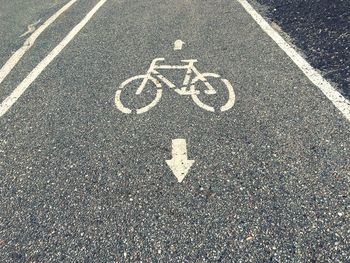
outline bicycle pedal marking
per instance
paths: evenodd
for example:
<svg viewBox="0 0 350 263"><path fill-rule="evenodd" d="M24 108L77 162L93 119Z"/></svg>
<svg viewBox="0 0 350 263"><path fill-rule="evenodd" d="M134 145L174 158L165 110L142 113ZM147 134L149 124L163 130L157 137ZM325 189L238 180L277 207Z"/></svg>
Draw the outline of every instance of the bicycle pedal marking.
<svg viewBox="0 0 350 263"><path fill-rule="evenodd" d="M201 93L197 90L191 89L186 88L188 87L184 87L182 88L173 90L180 95L184 96L189 95L199 94Z"/></svg>
<svg viewBox="0 0 350 263"><path fill-rule="evenodd" d="M115 97L115 104L118 110L126 114L130 114L134 112L137 114L141 114L147 112L158 104L162 96L163 87L166 86L170 89L172 89L178 94L182 96L190 96L196 105L205 110L211 112L216 112L214 107L203 102L199 97L200 94L210 96L218 93L216 89L212 86L208 80L208 78L220 78L220 80L224 85L227 90L228 98L226 103L219 108L219 111L223 112L233 108L235 101L235 92L230 82L226 79L221 78L221 76L215 73L201 73L194 65L197 61L196 59L180 60L185 64L179 65L156 64L166 60L163 58L156 58L151 63L151 64L145 75L137 75L130 78L121 83L116 92ZM122 93L128 88L130 83L134 81L141 81L141 83L138 87L135 94L141 97L147 83L151 83L153 88L156 91L153 100L149 103L136 109L131 109L125 106L122 100ZM178 69L182 69L186 70L183 82L181 88L177 88L172 82L157 71L158 69L169 70ZM195 88L198 82L202 82L206 88L203 93Z"/></svg>

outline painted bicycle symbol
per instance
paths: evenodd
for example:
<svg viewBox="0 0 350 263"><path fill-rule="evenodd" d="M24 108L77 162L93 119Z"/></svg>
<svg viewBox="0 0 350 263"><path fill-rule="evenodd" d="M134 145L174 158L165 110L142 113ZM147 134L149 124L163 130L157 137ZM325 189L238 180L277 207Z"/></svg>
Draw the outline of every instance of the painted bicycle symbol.
<svg viewBox="0 0 350 263"><path fill-rule="evenodd" d="M155 58L152 62L146 74L144 75L137 75L126 80L119 86L115 96L115 103L117 108L122 112L128 114L132 113L134 110L138 114L145 113L158 104L162 96L163 84L174 90L178 94L182 96L191 96L192 100L201 108L208 111L212 112L216 111L214 107L209 105L201 99L199 95L211 96L212 95L217 94L217 90L207 81L211 78L218 79L223 83L228 95L226 103L217 109L220 111L226 111L233 107L235 100L235 95L234 90L230 82L226 79L221 78L220 75L213 73L200 73L194 65L197 61L196 59L180 60L185 64L179 65L160 65L156 63L166 60L163 58ZM156 91L153 99L145 105L134 109L128 108L122 101L122 94L135 83L141 83L136 90L136 95L142 95L147 83L150 83ZM157 71L160 69L165 69L169 70L174 69L183 69L187 71L181 88L177 88L172 82ZM200 83L206 87L203 91L196 88Z"/></svg>

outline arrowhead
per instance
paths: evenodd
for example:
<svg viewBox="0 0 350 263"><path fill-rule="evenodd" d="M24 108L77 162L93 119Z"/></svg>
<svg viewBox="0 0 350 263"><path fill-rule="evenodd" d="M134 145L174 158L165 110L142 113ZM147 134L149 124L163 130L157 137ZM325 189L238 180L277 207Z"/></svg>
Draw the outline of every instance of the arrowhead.
<svg viewBox="0 0 350 263"><path fill-rule="evenodd" d="M183 45L184 44L186 43L179 39L175 41L174 44L174 50L181 50Z"/></svg>
<svg viewBox="0 0 350 263"><path fill-rule="evenodd" d="M177 179L179 183L181 183L189 171L191 167L194 163L195 162L194 160L176 159L174 159L174 158L170 160L166 160L166 162L174 174Z"/></svg>

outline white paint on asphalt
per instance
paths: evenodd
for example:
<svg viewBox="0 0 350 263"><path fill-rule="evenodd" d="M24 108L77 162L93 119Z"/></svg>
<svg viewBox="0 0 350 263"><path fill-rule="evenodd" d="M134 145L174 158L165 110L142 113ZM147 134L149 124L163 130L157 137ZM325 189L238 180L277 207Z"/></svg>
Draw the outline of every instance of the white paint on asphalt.
<svg viewBox="0 0 350 263"><path fill-rule="evenodd" d="M220 78L221 82L227 89L227 101L224 105L220 107L220 111L226 111L232 108L235 102L235 94L232 86L229 81L220 77L220 75L213 73L201 73L194 65L197 61L196 59L180 60L185 64L176 65L156 64L164 61L164 58L155 58L152 62L146 74L133 76L121 83L116 92L115 99L115 106L122 112L128 114L133 113L132 109L126 107L122 100L122 94L128 87L132 87L131 83L137 86L136 95L142 96L142 93L148 83L156 90L156 94L153 100L148 104L136 110L137 114L145 113L158 104L162 95L162 84L165 84L169 89L173 89L176 93L182 96L190 96L197 105L201 108L208 111L212 112L216 111L214 107L208 105L201 100L198 95L209 96L217 94L216 89L209 83L208 78ZM158 72L157 69L166 70L182 69L186 70L182 86L178 88L169 80ZM206 88L203 92L195 87L198 83L198 82L202 82Z"/></svg>
<svg viewBox="0 0 350 263"><path fill-rule="evenodd" d="M36 40L45 29L53 23L56 19L73 5L77 0L71 0L48 19L29 36L24 43L22 47L17 50L8 60L3 66L0 70L0 85L2 82L24 55L32 46ZM39 21L35 23L28 26L28 31L21 35L21 37L29 33L33 28L36 24L40 22L40 19Z"/></svg>
<svg viewBox="0 0 350 263"><path fill-rule="evenodd" d="M39 19L39 20L29 25L28 24L28 28L27 26L28 30L19 36L22 37L23 37L35 31L36 27L36 25L40 23L41 21L41 19Z"/></svg>
<svg viewBox="0 0 350 263"><path fill-rule="evenodd" d="M94 7L66 36L46 57L42 60L14 90L0 105L0 117L4 115L12 106L31 84L41 73L54 59L66 46L79 32L88 22L99 9L103 5L104 5L107 0L100 0Z"/></svg>
<svg viewBox="0 0 350 263"><path fill-rule="evenodd" d="M266 34L267 33L278 45L292 60L302 71L306 75L310 81L316 85L324 94L339 110L345 117L350 122L350 102L346 99L327 81L317 71L290 45L283 39L277 31L273 29L265 19L245 0L237 0L258 24Z"/></svg>
<svg viewBox="0 0 350 263"><path fill-rule="evenodd" d="M184 139L175 139L173 140L172 141L172 159L170 160L166 160L166 162L174 174L177 179L179 183L181 183L189 171L191 167L194 163L196 161L192 160L188 160L187 151L186 140Z"/></svg>
<svg viewBox="0 0 350 263"><path fill-rule="evenodd" d="M176 40L174 43L174 50L181 50L183 46L183 44L185 44L185 42L183 42L183 41L179 39L180 40Z"/></svg>

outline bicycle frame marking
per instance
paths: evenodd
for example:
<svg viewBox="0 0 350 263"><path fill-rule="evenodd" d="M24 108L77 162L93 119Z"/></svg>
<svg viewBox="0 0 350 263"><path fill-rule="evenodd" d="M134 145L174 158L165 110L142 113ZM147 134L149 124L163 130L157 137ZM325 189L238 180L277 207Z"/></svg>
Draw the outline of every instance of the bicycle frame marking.
<svg viewBox="0 0 350 263"><path fill-rule="evenodd" d="M187 65L157 65L157 61L164 61L164 58L155 58L152 62L146 74L147 78L145 78L136 92L137 95L141 94L150 76L153 75L164 83L170 88L175 90L179 95L186 95L199 94L199 92L193 89L191 90L186 90L186 88L190 83L192 72L201 79L200 80L204 82L208 89L207 91L211 94L215 94L216 93L215 89L211 86L194 65L197 61L196 59L185 60L181 60L181 62L187 62ZM157 69L187 69L185 77L183 81L183 87L175 89L177 87L173 83L157 71Z"/></svg>
<svg viewBox="0 0 350 263"><path fill-rule="evenodd" d="M152 102L143 107L136 109L137 114L145 113L156 105L160 101L162 94L162 83L163 83L178 94L182 96L191 96L194 102L201 108L208 111L213 112L215 111L214 107L208 105L199 99L200 90L196 90L195 85L197 81L203 82L207 89L204 90L204 94L211 95L216 94L217 92L212 85L208 82L207 77L218 78L225 84L228 92L228 100L225 105L220 107L220 111L226 111L233 107L235 100L235 94L232 86L229 81L220 77L220 75L213 73L200 73L198 69L194 65L194 63L199 62L195 59L183 60L180 61L188 64L176 65L157 65L157 62L166 60L163 58L157 58L152 61L150 66L145 75L137 75L126 80L120 85L116 93L115 100L116 107L122 112L128 114L132 113L132 110L124 106L121 100L121 94L125 87L131 82L138 79L143 79L136 91L136 95L141 95L148 81L152 82L156 88L156 95ZM177 88L171 81L158 72L159 69L184 69L186 72L181 88Z"/></svg>

